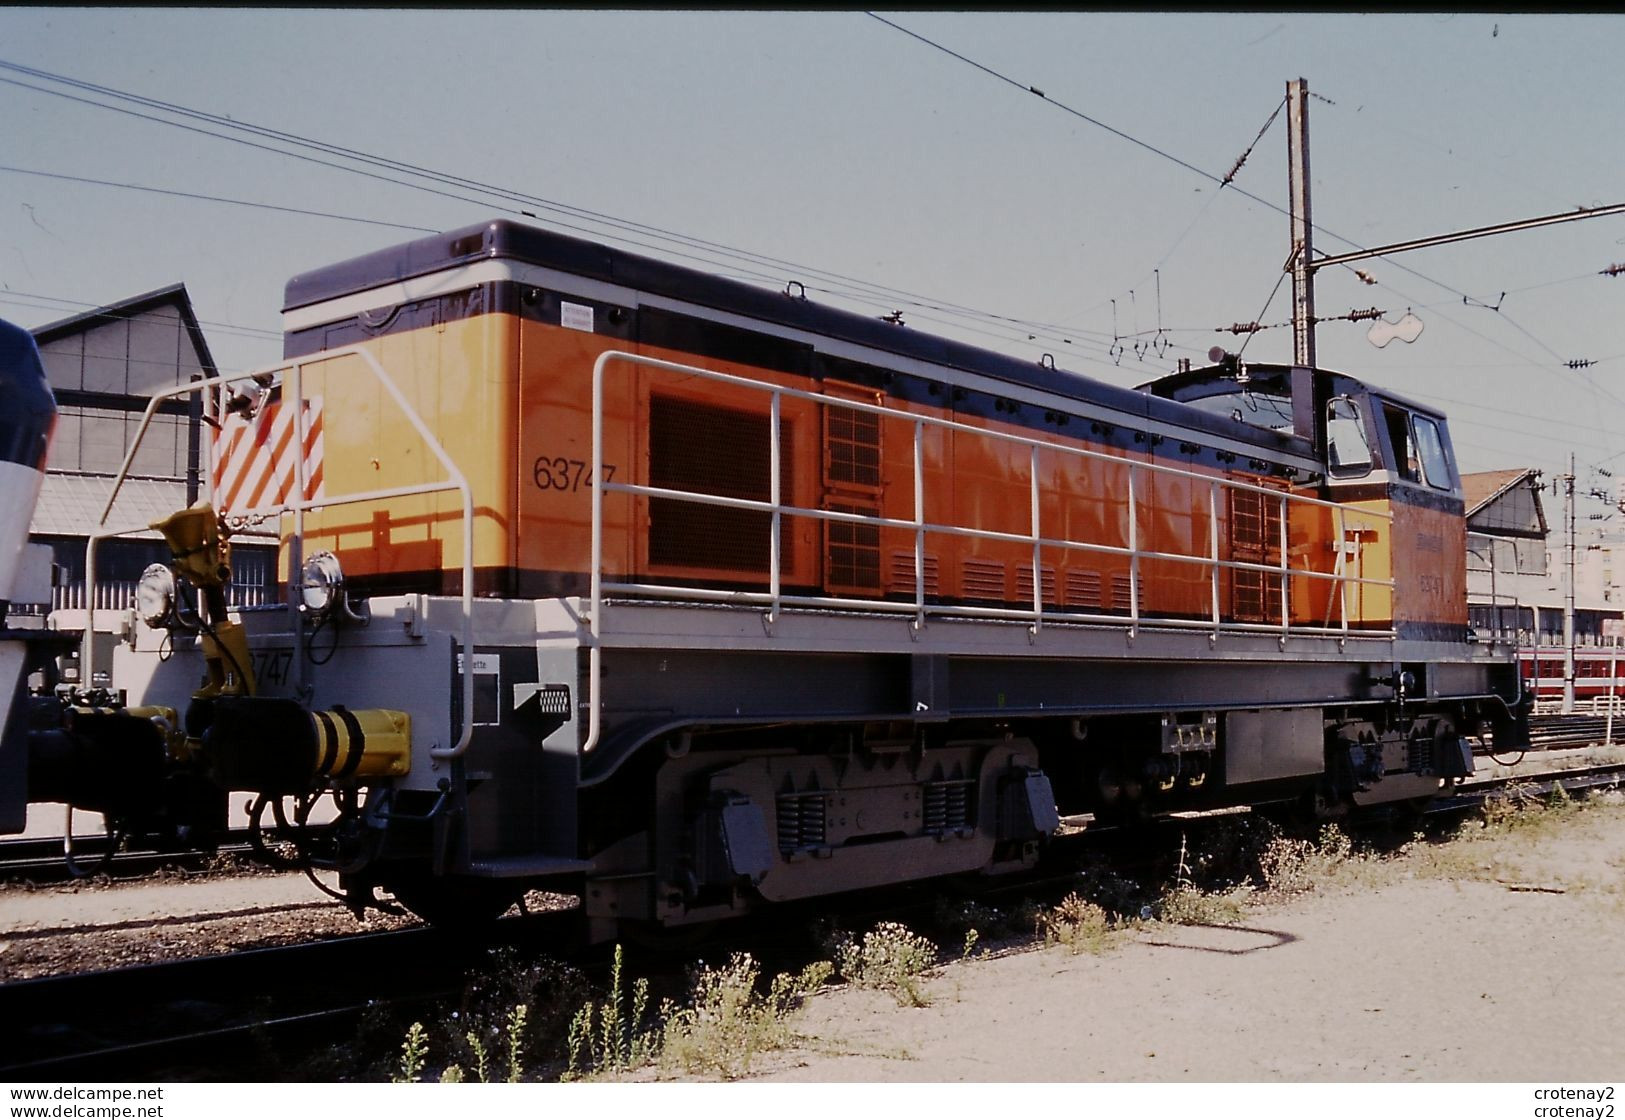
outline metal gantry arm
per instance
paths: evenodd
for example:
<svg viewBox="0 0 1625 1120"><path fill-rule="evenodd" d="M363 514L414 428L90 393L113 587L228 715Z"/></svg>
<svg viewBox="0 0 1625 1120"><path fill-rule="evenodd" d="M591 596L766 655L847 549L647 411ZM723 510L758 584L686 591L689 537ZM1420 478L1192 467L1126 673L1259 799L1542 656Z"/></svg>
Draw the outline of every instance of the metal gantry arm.
<svg viewBox="0 0 1625 1120"><path fill-rule="evenodd" d="M107 529L106 522L148 427L164 400L291 370L294 416L295 491L289 501L234 512L241 517L266 517L292 513L295 523L290 545L289 610L297 649L302 627L296 583L301 577L304 515L307 510L455 490L461 495L463 552L462 577L462 718L458 739L452 746L431 748L430 755L436 759L453 759L465 753L472 739L474 682L473 573L473 494L464 474L376 358L363 346L349 346L290 363L283 363L244 373L218 375L159 391L150 398L86 549L86 634L82 651L83 679L91 682L94 665L95 553L100 540L148 529L147 525ZM358 357L390 396L447 473L446 481L379 489L313 499L305 498L304 446L306 433L303 403L303 368L347 357Z"/></svg>

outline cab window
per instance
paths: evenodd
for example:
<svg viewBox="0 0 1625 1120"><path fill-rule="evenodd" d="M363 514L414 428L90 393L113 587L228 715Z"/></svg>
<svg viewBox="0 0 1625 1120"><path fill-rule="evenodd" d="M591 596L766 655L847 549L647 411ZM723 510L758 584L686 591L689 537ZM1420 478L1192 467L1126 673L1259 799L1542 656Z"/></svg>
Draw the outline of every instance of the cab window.
<svg viewBox="0 0 1625 1120"><path fill-rule="evenodd" d="M1329 402L1326 433L1328 464L1332 474L1339 477L1356 477L1369 472L1372 464L1371 456L1358 406L1349 397L1338 397Z"/></svg>
<svg viewBox="0 0 1625 1120"><path fill-rule="evenodd" d="M1409 414L1405 409L1392 405L1385 405L1383 410L1389 445L1393 454L1392 471L1407 481L1420 481L1420 466L1416 446L1412 437Z"/></svg>
<svg viewBox="0 0 1625 1120"><path fill-rule="evenodd" d="M1413 418L1415 441L1424 479L1431 486L1438 489L1451 489L1450 470L1444 446L1444 441L1436 421L1416 414Z"/></svg>

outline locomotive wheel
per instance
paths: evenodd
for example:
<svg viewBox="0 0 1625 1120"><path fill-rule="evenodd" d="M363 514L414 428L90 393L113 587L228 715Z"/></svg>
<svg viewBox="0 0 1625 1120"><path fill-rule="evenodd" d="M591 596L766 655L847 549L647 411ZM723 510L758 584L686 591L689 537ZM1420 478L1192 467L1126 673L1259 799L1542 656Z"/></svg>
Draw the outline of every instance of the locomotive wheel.
<svg viewBox="0 0 1625 1120"><path fill-rule="evenodd" d="M414 877L385 883L385 887L406 908L435 927L454 932L473 932L492 924L522 898L523 890L513 883L497 880L453 878Z"/></svg>
<svg viewBox="0 0 1625 1120"><path fill-rule="evenodd" d="M1392 808L1392 818L1394 827L1408 836L1421 830L1425 816L1437 799L1431 796L1418 797L1395 803Z"/></svg>
<svg viewBox="0 0 1625 1120"><path fill-rule="evenodd" d="M1353 799L1346 794L1333 794L1322 788L1317 788L1304 796L1300 803L1301 810L1309 824L1316 825L1327 823L1340 823L1347 819L1355 808Z"/></svg>
<svg viewBox="0 0 1625 1120"><path fill-rule="evenodd" d="M719 921L706 921L677 926L667 926L656 922L624 921L617 926L617 939L632 947L651 953L679 955L690 954L708 946L716 936L723 923Z"/></svg>

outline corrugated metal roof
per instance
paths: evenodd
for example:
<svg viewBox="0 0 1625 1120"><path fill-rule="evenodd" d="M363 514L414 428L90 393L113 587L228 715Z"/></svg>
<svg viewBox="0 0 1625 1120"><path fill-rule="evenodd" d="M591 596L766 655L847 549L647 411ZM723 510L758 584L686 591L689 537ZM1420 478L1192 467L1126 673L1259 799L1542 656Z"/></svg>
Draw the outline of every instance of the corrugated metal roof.
<svg viewBox="0 0 1625 1120"><path fill-rule="evenodd" d="M103 507L112 490L113 478L109 476L51 472L45 475L30 530L33 535L88 537L100 521ZM187 506L185 481L146 479L126 479L120 490L119 497L107 520L108 528L144 525L164 518ZM131 536L156 540L160 535L148 529Z"/></svg>

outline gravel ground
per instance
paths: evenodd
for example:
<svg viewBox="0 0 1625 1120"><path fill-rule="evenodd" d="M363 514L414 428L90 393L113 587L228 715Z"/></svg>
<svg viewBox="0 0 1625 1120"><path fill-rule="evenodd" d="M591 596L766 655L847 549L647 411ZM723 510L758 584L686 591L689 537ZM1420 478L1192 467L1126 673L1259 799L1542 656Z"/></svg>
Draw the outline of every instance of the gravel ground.
<svg viewBox="0 0 1625 1120"><path fill-rule="evenodd" d="M1098 955L1072 955L1059 946L952 964L929 982L930 1006L910 1009L875 991L841 987L812 999L799 1026L806 1036L798 1051L766 1056L755 1074L758 1080L821 1082L1150 1082L1618 1081L1625 1077L1625 799L1613 793L1603 805L1562 819L1491 831L1446 845L1419 845L1391 863L1349 865L1294 896L1255 900L1234 927L1147 924Z"/></svg>
<svg viewBox="0 0 1625 1120"><path fill-rule="evenodd" d="M322 939L418 924L416 919L369 912L366 921L358 923L342 905L320 892L303 874L236 870L200 875L168 875L123 883L99 879L33 888L14 884L0 891L0 981L108 968Z"/></svg>
<svg viewBox="0 0 1625 1120"><path fill-rule="evenodd" d="M797 1022L803 1043L795 1050L761 1056L753 1065L755 1079L780 1082L1537 1081L1595 1082L1625 1079L1625 799L1614 793L1583 813L1541 814L1445 844L1416 844L1401 858L1346 862L1295 892L1254 895L1235 926L1148 924L1116 934L1104 952L1071 954L1064 947L1012 949L951 964L929 978L930 1006L905 1009L878 992L842 986L814 996ZM0 888L0 979L9 980L398 927L414 920L372 915L362 924L299 875L262 873Z"/></svg>

